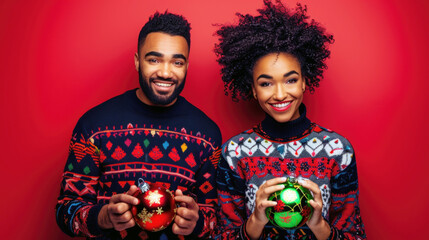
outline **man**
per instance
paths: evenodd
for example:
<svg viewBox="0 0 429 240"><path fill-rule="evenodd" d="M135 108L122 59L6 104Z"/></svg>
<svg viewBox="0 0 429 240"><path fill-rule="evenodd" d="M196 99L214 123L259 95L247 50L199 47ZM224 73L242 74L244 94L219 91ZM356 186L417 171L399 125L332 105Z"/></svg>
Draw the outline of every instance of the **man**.
<svg viewBox="0 0 429 240"><path fill-rule="evenodd" d="M64 232L72 236L83 236L94 239L177 239L182 237L189 238L204 238L212 236L216 221L213 207L216 203L215 168L221 142L221 135L218 126L202 112L179 95L185 83L190 47L190 25L183 17L166 12L163 14L155 13L140 31L135 62L136 69L139 73L140 88L128 91L103 103L84 114L79 120L73 132L68 160L65 166L56 212L57 223ZM138 199L132 196L138 189L135 185L140 177L147 182L164 186L173 192L178 205L176 217L170 227L158 232L147 232L139 228L133 219L131 211L132 206L138 204Z"/></svg>

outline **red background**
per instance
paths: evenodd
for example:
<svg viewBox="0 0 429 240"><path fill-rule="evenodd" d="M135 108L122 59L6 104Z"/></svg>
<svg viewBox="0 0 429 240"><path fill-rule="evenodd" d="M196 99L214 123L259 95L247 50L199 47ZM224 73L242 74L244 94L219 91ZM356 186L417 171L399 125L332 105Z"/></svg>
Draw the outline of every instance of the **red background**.
<svg viewBox="0 0 429 240"><path fill-rule="evenodd" d="M0 93L1 161L0 174L2 185L2 194L0 208L1 239L69 239L56 225L54 208L59 190L60 179L68 151L68 145L72 130L79 117L88 109L110 98L138 85L138 76L134 69L133 57L140 28L155 10L168 10L185 15L192 24L192 44L187 85L183 93L186 98L206 112L221 127L224 141L261 120L263 115L254 102L233 103L224 93L213 51L215 23L233 23L236 19L234 12L256 13L256 9L262 7L262 0L172 1L168 0L148 1L129 0L125 1L35 1L9 0L0 2ZM328 68L320 88L305 97L310 119L347 137L353 144L357 154L360 188L360 204L367 234L370 239L422 239L427 226L429 181L425 175L429 132L426 124L429 119L427 93L427 63L429 34L427 30L429 6L428 1L378 0L369 1L351 0L306 0L310 15L322 23L336 38ZM290 7L297 1L288 1Z"/></svg>

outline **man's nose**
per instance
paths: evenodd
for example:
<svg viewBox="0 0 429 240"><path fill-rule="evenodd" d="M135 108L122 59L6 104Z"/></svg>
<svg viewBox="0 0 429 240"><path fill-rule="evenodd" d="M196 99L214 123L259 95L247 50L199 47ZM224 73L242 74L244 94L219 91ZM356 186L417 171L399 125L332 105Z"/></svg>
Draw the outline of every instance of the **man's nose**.
<svg viewBox="0 0 429 240"><path fill-rule="evenodd" d="M169 63L165 63L161 65L159 70L158 71L158 76L166 79L171 78L172 73L171 70L171 65Z"/></svg>

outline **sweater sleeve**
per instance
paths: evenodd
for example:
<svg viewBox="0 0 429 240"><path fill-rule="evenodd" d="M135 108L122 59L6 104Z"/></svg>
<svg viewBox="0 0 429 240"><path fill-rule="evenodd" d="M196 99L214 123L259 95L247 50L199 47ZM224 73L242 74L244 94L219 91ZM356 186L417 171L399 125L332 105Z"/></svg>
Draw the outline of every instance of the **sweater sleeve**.
<svg viewBox="0 0 429 240"><path fill-rule="evenodd" d="M245 229L245 223L247 219L245 207L245 180L241 178L237 172L235 172L226 159L226 157L222 154L219 161L217 172L218 200L219 208L218 219L219 223L218 224L217 239L248 239Z"/></svg>
<svg viewBox="0 0 429 240"><path fill-rule="evenodd" d="M97 203L97 190L99 187L99 176L100 172L99 165L99 152L92 139L90 139L87 133L79 122L73 132L72 138L70 142L69 150L69 154L62 177L61 188L56 207L56 221L62 231L71 236L80 236L93 237L101 235L103 231L98 226L97 220L99 212L103 205Z"/></svg>
<svg viewBox="0 0 429 240"><path fill-rule="evenodd" d="M331 179L332 193L331 205L329 211L329 220L331 227L331 234L329 239L366 239L363 222L360 215L360 211L358 199L359 192L358 189L358 177L355 157L352 151L352 149L341 156L341 163L339 167L341 170Z"/></svg>
<svg viewBox="0 0 429 240"><path fill-rule="evenodd" d="M203 164L199 170L196 174L196 186L197 201L199 208L199 218L196 226L192 235L193 236L197 236L199 239L213 237L216 224L216 213L215 208L217 205L216 176L216 169L217 161L220 150L219 148L211 151L209 156L203 160Z"/></svg>

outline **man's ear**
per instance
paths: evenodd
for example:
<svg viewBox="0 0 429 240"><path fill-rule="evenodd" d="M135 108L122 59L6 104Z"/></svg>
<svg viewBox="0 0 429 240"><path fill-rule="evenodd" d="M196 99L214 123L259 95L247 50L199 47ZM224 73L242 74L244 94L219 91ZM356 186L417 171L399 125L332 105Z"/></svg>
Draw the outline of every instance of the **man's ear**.
<svg viewBox="0 0 429 240"><path fill-rule="evenodd" d="M134 56L135 66L137 73L139 70L139 64L140 66L139 61L139 56L137 52L136 52Z"/></svg>

